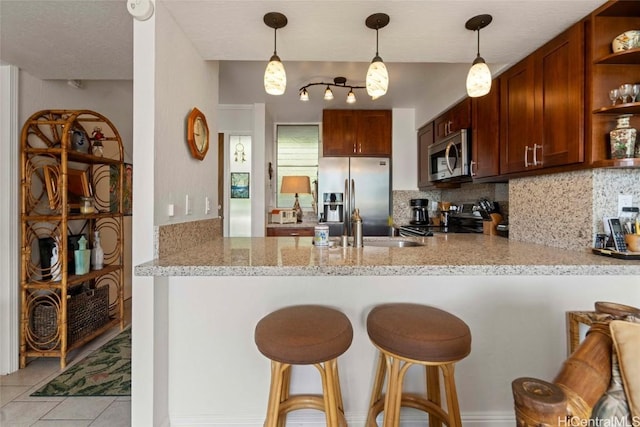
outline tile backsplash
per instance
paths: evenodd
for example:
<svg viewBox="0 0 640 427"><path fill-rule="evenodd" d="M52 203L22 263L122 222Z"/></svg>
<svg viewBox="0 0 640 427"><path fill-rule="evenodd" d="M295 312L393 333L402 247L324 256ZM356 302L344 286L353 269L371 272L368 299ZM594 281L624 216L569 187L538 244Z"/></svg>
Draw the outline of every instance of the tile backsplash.
<svg viewBox="0 0 640 427"><path fill-rule="evenodd" d="M510 239L569 249L583 250L592 247L595 234L603 232L602 218L609 216L617 216L618 194L632 195L633 201L632 206L640 206L640 169L594 169L581 171L516 179L511 180L509 184L510 226Z"/></svg>
<svg viewBox="0 0 640 427"><path fill-rule="evenodd" d="M633 201L631 206L640 207L640 169L610 169L602 168L522 178L512 179L507 183L485 184L464 184L458 189L435 190L426 192L416 191L393 191L393 217L396 224L406 223L411 219L409 202L410 198L425 198L431 201L472 202L485 198L499 202L502 211L509 219L509 239L574 250L585 250L592 247L595 234L603 232L603 218L618 216L618 195L630 195Z"/></svg>

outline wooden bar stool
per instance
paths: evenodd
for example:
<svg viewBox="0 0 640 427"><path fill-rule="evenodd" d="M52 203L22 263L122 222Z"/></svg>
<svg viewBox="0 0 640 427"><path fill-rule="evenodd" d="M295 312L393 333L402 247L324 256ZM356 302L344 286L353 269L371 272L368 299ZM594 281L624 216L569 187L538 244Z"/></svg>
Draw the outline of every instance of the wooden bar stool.
<svg viewBox="0 0 640 427"><path fill-rule="evenodd" d="M454 364L465 357L470 353L471 335L469 328L462 320L447 312L436 308L417 304L403 303L392 303L377 306L371 310L367 318L367 331L372 343L379 349L379 357L366 425L368 427L376 426L376 417L384 410L383 427L398 427L400 420L400 407L411 407L429 413L429 427L441 427L443 422L450 427L462 427L454 378ZM402 385L406 372L412 364L424 365L426 373L426 395L402 392ZM442 370L446 399L446 412L441 403L439 370ZM386 394L382 394L385 378L387 385Z"/></svg>
<svg viewBox="0 0 640 427"><path fill-rule="evenodd" d="M325 412L328 427L346 426L337 363L337 358L347 350L352 343L353 331L350 321L343 313L328 307L313 305L303 305L283 308L269 314L260 320L255 329L255 342L260 352L271 360L271 382L265 427L284 427L286 422L286 414L291 411L301 409L315 409ZM322 383L323 395L302 394L290 395L289 390L292 365L314 365L320 373Z"/></svg>

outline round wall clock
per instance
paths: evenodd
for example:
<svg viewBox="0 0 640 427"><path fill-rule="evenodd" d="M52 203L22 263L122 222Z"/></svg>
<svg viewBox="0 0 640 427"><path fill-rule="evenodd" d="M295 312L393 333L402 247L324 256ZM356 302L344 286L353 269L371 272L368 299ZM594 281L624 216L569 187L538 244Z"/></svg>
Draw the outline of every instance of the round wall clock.
<svg viewBox="0 0 640 427"><path fill-rule="evenodd" d="M203 113L196 108L193 108L188 118L187 135L187 140L192 156L199 160L203 160L209 147L209 131L206 119Z"/></svg>

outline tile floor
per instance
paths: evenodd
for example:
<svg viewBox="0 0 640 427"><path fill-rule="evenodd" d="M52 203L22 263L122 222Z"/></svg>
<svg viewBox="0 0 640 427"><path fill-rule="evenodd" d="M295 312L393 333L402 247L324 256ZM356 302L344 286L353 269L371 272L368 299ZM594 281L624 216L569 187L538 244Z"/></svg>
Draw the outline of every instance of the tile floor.
<svg viewBox="0 0 640 427"><path fill-rule="evenodd" d="M131 427L131 397L33 397L29 395L60 373L59 358L35 358L25 368L9 375L0 376L0 426L5 427ZM105 343L120 332L119 327L114 327L106 333L71 353L68 366L72 365ZM125 322L130 325L130 299L125 304Z"/></svg>

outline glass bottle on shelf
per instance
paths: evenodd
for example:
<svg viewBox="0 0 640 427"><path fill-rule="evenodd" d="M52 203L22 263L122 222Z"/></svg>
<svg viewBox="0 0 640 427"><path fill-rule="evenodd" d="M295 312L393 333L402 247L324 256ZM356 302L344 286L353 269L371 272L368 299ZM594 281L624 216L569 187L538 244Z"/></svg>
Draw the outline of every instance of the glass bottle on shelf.
<svg viewBox="0 0 640 427"><path fill-rule="evenodd" d="M94 239L93 248L91 251L91 265L94 270L99 270L103 268L104 256L104 252L101 246L99 232L97 229L94 233Z"/></svg>
<svg viewBox="0 0 640 427"><path fill-rule="evenodd" d="M634 157L636 141L636 130L629 125L631 115L628 114L617 116L617 125L615 129L610 132L611 159L617 159L630 158Z"/></svg>

